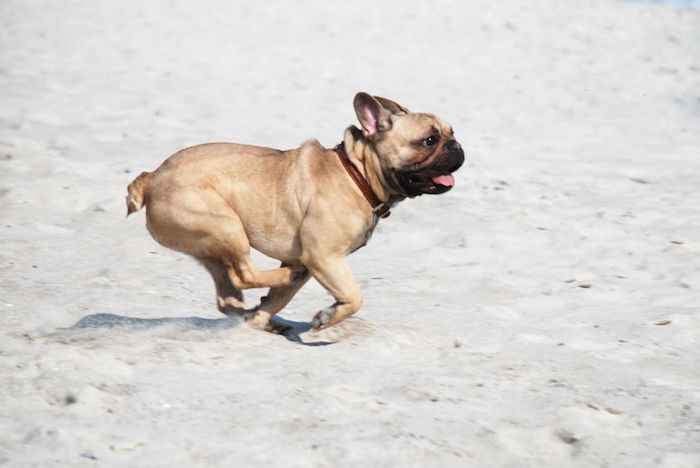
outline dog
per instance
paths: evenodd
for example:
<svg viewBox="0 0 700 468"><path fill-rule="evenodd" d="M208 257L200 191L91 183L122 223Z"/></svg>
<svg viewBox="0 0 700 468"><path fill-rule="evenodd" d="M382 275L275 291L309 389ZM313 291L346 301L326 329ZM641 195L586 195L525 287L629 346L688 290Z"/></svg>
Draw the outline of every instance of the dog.
<svg viewBox="0 0 700 468"><path fill-rule="evenodd" d="M342 143L332 149L325 148L316 140L307 141L298 148L285 151L270 148L228 143L208 143L184 149L169 157L154 172L143 172L128 185L127 216L145 206L147 229L155 240L164 246L193 256L209 271L215 283L218 309L228 316L241 316L253 327L284 334L286 327L270 319L282 309L312 275L333 297L336 303L316 313L311 322L313 330L320 330L336 324L358 311L362 302L362 295L346 262L347 255L365 245L377 223L398 201L426 194L443 194L454 186L454 172L462 166L465 155L450 126L431 113L413 113L391 100L359 91L354 98L354 109L361 128L352 125L346 129ZM282 263L277 269L261 270L250 259L251 247ZM251 309L246 308L242 292L245 288L270 288L259 304Z"/></svg>

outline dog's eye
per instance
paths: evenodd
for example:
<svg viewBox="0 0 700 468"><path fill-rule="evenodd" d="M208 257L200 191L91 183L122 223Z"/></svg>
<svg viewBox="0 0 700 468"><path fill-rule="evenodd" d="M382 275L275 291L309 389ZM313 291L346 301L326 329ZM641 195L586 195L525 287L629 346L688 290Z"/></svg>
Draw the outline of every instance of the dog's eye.
<svg viewBox="0 0 700 468"><path fill-rule="evenodd" d="M435 145L439 142L439 136L435 135L431 135L423 140L423 144L428 147L431 147Z"/></svg>

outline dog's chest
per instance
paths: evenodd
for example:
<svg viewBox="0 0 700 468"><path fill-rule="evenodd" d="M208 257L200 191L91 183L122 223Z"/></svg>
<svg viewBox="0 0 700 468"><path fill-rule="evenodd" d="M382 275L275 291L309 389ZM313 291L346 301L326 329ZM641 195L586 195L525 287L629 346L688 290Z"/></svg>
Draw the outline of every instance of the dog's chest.
<svg viewBox="0 0 700 468"><path fill-rule="evenodd" d="M375 215L373 221L369 228L365 230L363 235L359 236L359 237L354 247L352 248L351 253L365 246L370 239L377 225L379 218Z"/></svg>

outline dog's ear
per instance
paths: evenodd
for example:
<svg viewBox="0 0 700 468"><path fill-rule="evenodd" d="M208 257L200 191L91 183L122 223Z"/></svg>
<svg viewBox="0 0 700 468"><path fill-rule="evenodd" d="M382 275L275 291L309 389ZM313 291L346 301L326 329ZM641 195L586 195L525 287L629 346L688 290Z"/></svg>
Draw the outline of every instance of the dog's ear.
<svg viewBox="0 0 700 468"><path fill-rule="evenodd" d="M367 138L371 138L379 132L390 130L392 126L391 112L386 108L376 99L367 93L363 92L358 92L355 97L353 105L358 119L361 124L363 135Z"/></svg>
<svg viewBox="0 0 700 468"><path fill-rule="evenodd" d="M395 115L403 115L409 113L409 110L392 100L378 96L373 97L385 108Z"/></svg>

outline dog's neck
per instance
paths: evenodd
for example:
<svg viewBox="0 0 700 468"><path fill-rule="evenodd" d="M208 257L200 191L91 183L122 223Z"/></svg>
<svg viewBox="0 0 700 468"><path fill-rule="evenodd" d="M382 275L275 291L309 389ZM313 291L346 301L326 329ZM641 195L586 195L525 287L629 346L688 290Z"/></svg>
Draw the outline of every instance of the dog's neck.
<svg viewBox="0 0 700 468"><path fill-rule="evenodd" d="M374 214L379 218L384 218L390 215L390 206L380 200L369 185L366 179L349 159L343 142L337 145L334 149L342 165L350 177L352 179L371 207Z"/></svg>
<svg viewBox="0 0 700 468"><path fill-rule="evenodd" d="M378 199L391 207L406 197L401 194L398 184L391 175L388 177L383 168L369 141L363 135L360 129L353 125L346 130L343 141L348 158L353 165L359 170Z"/></svg>

